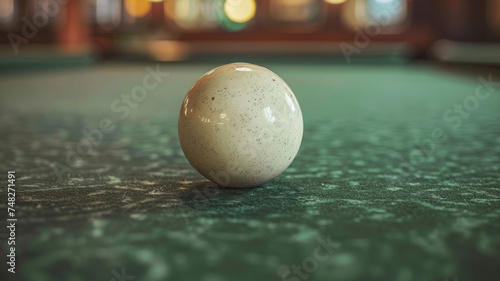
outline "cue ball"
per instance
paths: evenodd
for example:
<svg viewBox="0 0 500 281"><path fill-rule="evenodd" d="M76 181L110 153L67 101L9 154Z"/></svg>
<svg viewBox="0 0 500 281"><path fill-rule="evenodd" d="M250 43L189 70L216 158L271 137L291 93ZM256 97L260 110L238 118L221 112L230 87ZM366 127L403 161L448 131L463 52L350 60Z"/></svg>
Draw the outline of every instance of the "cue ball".
<svg viewBox="0 0 500 281"><path fill-rule="evenodd" d="M297 100L289 86L278 75L266 68L248 63L233 63L218 67L208 72L196 81L185 97L181 107L178 124L179 139L183 151L190 164L200 173L213 182L221 186L237 188L243 188L260 186L281 174L291 164L299 149L303 134L303 120L301 110Z"/></svg>

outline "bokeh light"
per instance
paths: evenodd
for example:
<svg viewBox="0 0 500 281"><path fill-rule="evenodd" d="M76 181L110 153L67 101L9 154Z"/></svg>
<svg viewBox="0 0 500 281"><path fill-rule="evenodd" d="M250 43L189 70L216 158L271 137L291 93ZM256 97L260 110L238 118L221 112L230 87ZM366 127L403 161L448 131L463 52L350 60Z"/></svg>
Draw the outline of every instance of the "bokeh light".
<svg viewBox="0 0 500 281"><path fill-rule="evenodd" d="M344 24L351 28L357 27L359 28L363 27L367 24L368 18L367 4L365 0L352 0L346 2L342 9L342 20Z"/></svg>
<svg viewBox="0 0 500 281"><path fill-rule="evenodd" d="M228 18L232 21L236 23L244 23L249 21L255 16L256 10L256 4L254 0L226 0L224 4L224 11Z"/></svg>
<svg viewBox="0 0 500 281"><path fill-rule="evenodd" d="M14 12L14 0L3 0L5 1L0 1L0 23L7 21L11 19L12 19Z"/></svg>
<svg viewBox="0 0 500 281"><path fill-rule="evenodd" d="M218 23L216 11L216 3L212 0L204 0L201 9L201 13L203 17L203 26L207 29L212 28L218 26Z"/></svg>
<svg viewBox="0 0 500 281"><path fill-rule="evenodd" d="M143 17L150 12L151 8L151 2L148 0L125 0L125 9L130 16L138 18Z"/></svg>
<svg viewBox="0 0 500 281"><path fill-rule="evenodd" d="M234 21L230 19L226 13L225 8L226 0L215 0L215 5L217 20L222 28L227 31L229 31L233 32L243 30L248 24L248 22L240 23Z"/></svg>
<svg viewBox="0 0 500 281"><path fill-rule="evenodd" d="M324 1L330 4L341 4L345 2L347 0L326 0Z"/></svg>
<svg viewBox="0 0 500 281"><path fill-rule="evenodd" d="M402 26L406 19L407 15L406 9L407 11L406 1L402 0L367 0L368 7L367 5L368 16L373 20L380 23L385 26Z"/></svg>
<svg viewBox="0 0 500 281"><path fill-rule="evenodd" d="M121 18L121 12L120 14L121 6L121 0L95 0L95 13L96 21L99 26L104 29L111 29L119 25Z"/></svg>
<svg viewBox="0 0 500 281"><path fill-rule="evenodd" d="M178 26L187 29L195 29L199 28L202 18L200 17L201 13L202 5L201 0L170 0L165 2L164 6L165 10L165 14L170 18L175 21Z"/></svg>

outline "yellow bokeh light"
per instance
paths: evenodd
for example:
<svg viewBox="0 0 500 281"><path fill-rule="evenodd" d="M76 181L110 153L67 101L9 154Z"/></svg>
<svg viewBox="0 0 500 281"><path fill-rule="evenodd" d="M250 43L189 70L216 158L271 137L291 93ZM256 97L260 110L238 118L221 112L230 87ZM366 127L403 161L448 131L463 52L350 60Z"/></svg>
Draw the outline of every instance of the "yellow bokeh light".
<svg viewBox="0 0 500 281"><path fill-rule="evenodd" d="M177 1L175 7L175 14L177 19L184 19L189 17L193 8L191 6L191 1L187 0L183 0L181 1Z"/></svg>
<svg viewBox="0 0 500 281"><path fill-rule="evenodd" d="M142 17L149 13L151 9L151 2L148 0L125 0L125 8L128 14L132 16L137 18Z"/></svg>
<svg viewBox="0 0 500 281"><path fill-rule="evenodd" d="M187 29L195 29L199 28L202 21L201 14L201 6L199 6L203 3L199 0L169 0L164 2L164 9L166 17L172 20L180 27Z"/></svg>
<svg viewBox="0 0 500 281"><path fill-rule="evenodd" d="M345 2L347 0L325 0L325 2L332 4L341 4Z"/></svg>
<svg viewBox="0 0 500 281"><path fill-rule="evenodd" d="M256 10L256 5L255 0L226 0L224 4L224 11L228 18L232 21L238 23L244 23L249 21L255 16Z"/></svg>

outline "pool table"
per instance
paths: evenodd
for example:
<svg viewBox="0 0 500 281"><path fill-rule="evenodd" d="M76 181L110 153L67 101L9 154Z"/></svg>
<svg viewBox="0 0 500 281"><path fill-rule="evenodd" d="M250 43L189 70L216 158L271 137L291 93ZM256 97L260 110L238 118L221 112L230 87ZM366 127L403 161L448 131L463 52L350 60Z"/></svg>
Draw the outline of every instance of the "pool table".
<svg viewBox="0 0 500 281"><path fill-rule="evenodd" d="M2 228L2 280L70 281L89 280L197 280L204 281L227 280L491 280L498 278L500 261L500 69L495 67L436 63L391 57L345 62L341 60L310 58L285 59L219 58L167 63L123 60L108 61L78 60L68 63L46 62L35 67L4 65L0 72L0 171L3 184L1 202ZM199 77L216 66L241 60L265 66L280 75L293 90L301 106L304 120L304 136L299 152L292 164L276 179L260 187L248 189L223 188L210 183L194 170L185 159L178 140L177 123L181 103L188 90ZM9 237L8 197L15 197L15 232L15 273L8 272ZM15 171L15 195L7 195L8 171Z"/></svg>

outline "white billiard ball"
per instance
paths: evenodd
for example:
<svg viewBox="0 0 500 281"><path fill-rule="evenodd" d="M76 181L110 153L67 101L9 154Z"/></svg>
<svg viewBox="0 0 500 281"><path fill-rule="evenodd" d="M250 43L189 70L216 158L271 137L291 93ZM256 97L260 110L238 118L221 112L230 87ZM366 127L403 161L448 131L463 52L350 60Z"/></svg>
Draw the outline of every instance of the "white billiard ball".
<svg viewBox="0 0 500 281"><path fill-rule="evenodd" d="M277 177L291 164L299 149L303 134L303 119L298 101L290 88L283 79L267 68L247 63L231 63L211 70L198 79L186 95L181 107L178 124L179 139L182 149L190 164L205 177L221 186L239 188L254 187L259 186Z"/></svg>

